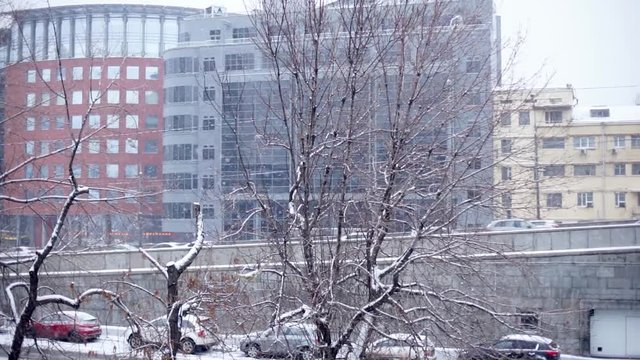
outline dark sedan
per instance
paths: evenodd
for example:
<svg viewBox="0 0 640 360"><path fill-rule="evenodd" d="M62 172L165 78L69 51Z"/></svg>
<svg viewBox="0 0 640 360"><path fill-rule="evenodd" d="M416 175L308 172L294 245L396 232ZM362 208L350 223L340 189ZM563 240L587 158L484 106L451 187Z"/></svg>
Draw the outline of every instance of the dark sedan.
<svg viewBox="0 0 640 360"><path fill-rule="evenodd" d="M501 339L492 343L484 344L472 347L461 352L458 358L460 360L488 360L511 359L536 360L560 360L560 348L554 341L548 338L536 335L522 334L514 334L502 337Z"/></svg>
<svg viewBox="0 0 640 360"><path fill-rule="evenodd" d="M75 311L60 311L43 316L40 320L31 322L30 328L30 332L37 337L72 341L77 342L84 342L96 339L100 336L102 331L98 319L94 316L87 313Z"/></svg>

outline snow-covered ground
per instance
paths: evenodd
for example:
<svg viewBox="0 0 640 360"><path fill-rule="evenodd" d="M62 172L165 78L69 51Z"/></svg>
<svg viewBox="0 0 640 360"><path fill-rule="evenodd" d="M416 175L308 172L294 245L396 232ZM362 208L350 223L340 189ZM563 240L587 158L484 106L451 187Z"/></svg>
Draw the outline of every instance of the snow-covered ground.
<svg viewBox="0 0 640 360"><path fill-rule="evenodd" d="M112 357L135 357L123 336L126 328L120 327L104 326L102 335L98 340L84 344L73 343L62 341L56 341L44 339L38 339L37 344L31 339L25 339L23 347L23 353L38 354L37 348L43 349L47 352L58 351L63 352L71 358L81 358L81 356L73 356L85 354L96 357L101 355ZM237 338L231 337L224 339L224 345L213 348L205 352L200 352L194 355L180 355L179 359L190 360L200 359L205 360L252 360L238 350ZM9 349L12 339L12 333L9 331L0 333L0 347L4 349L0 351L0 359L6 359L5 352ZM456 360L458 350L449 348L436 348L437 360ZM562 354L560 360L591 360L604 358L596 358ZM624 360L622 359L605 359L609 360Z"/></svg>

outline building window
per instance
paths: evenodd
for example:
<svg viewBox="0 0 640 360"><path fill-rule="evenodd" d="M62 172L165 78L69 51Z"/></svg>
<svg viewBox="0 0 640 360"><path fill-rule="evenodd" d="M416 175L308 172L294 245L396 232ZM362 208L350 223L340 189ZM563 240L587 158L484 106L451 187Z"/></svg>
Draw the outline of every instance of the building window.
<svg viewBox="0 0 640 360"><path fill-rule="evenodd" d="M634 163L633 162L632 167L631 175L640 175L640 163Z"/></svg>
<svg viewBox="0 0 640 360"><path fill-rule="evenodd" d="M617 149L625 148L625 136L623 135L617 135L613 137L613 147Z"/></svg>
<svg viewBox="0 0 640 360"><path fill-rule="evenodd" d="M35 142L33 141L26 141L25 144L25 154L28 155L34 155L35 151Z"/></svg>
<svg viewBox="0 0 640 360"><path fill-rule="evenodd" d="M512 150L512 140L510 139L502 139L501 142L501 152L504 154L510 154Z"/></svg>
<svg viewBox="0 0 640 360"><path fill-rule="evenodd" d="M530 123L530 113L527 111L520 111L519 114L519 124L520 126L529 125Z"/></svg>
<svg viewBox="0 0 640 360"><path fill-rule="evenodd" d="M167 130L176 131L193 130L197 130L198 124L198 117L189 115L176 115L170 116L165 118L165 127Z"/></svg>
<svg viewBox="0 0 640 360"><path fill-rule="evenodd" d="M609 117L610 115L610 110L608 109L591 109L590 112L590 116L593 117Z"/></svg>
<svg viewBox="0 0 640 360"><path fill-rule="evenodd" d="M620 176L622 175L626 175L626 164L624 163L618 163L614 164L614 175Z"/></svg>
<svg viewBox="0 0 640 360"><path fill-rule="evenodd" d="M622 208L626 207L626 193L624 192L616 192L615 195L615 206L618 208Z"/></svg>
<svg viewBox="0 0 640 360"><path fill-rule="evenodd" d="M562 193L550 193L546 195L546 204L547 208L561 208L562 206Z"/></svg>
<svg viewBox="0 0 640 360"><path fill-rule="evenodd" d="M202 188L205 190L215 189L214 177L213 175L203 175L202 180Z"/></svg>
<svg viewBox="0 0 640 360"><path fill-rule="evenodd" d="M137 66L127 66L126 69L126 78L132 80L138 80L139 78L139 67Z"/></svg>
<svg viewBox="0 0 640 360"><path fill-rule="evenodd" d="M59 129L64 129L65 123L65 118L60 116L59 116L57 117L56 118L56 129L61 130Z"/></svg>
<svg viewBox="0 0 640 360"><path fill-rule="evenodd" d="M202 155L202 159L205 160L213 160L215 157L215 150L213 145L205 145L203 146Z"/></svg>
<svg viewBox="0 0 640 360"><path fill-rule="evenodd" d="M64 141L62 140L55 140L53 143L53 151L56 152L62 150L64 147Z"/></svg>
<svg viewBox="0 0 640 360"><path fill-rule="evenodd" d="M107 115L107 125L106 123L107 128L111 129L115 129L119 128L119 116L117 115Z"/></svg>
<svg viewBox="0 0 640 360"><path fill-rule="evenodd" d="M203 93L203 101L207 101L212 102L215 100L215 87L205 87Z"/></svg>
<svg viewBox="0 0 640 360"><path fill-rule="evenodd" d="M501 113L500 116L500 122L501 126L511 126L511 113Z"/></svg>
<svg viewBox="0 0 640 360"><path fill-rule="evenodd" d="M214 210L214 206L212 205L203 205L202 210L202 215L204 219L213 219L215 215Z"/></svg>
<svg viewBox="0 0 640 360"><path fill-rule="evenodd" d="M72 79L75 80L82 80L83 78L83 67L79 66L77 66L72 68Z"/></svg>
<svg viewBox="0 0 640 360"><path fill-rule="evenodd" d="M563 121L563 112L558 110L553 110L555 111L546 111L545 114L545 123L549 124L553 124L562 123Z"/></svg>
<svg viewBox="0 0 640 360"><path fill-rule="evenodd" d="M467 190L467 199L475 201L477 201L481 200L481 196L482 192L479 190Z"/></svg>
<svg viewBox="0 0 640 360"><path fill-rule="evenodd" d="M168 190L189 190L198 188L198 178L196 174L184 173L169 173L164 175L164 188Z"/></svg>
<svg viewBox="0 0 640 360"><path fill-rule="evenodd" d="M255 61L253 53L242 53L238 54L225 54L225 71L246 70L251 70L255 68Z"/></svg>
<svg viewBox="0 0 640 360"><path fill-rule="evenodd" d="M119 104L120 102L120 91L118 90L108 90L107 93L107 100L108 104Z"/></svg>
<svg viewBox="0 0 640 360"><path fill-rule="evenodd" d="M564 149L565 145L565 138L561 137L549 137L547 138L543 138L542 141L542 148L547 149Z"/></svg>
<svg viewBox="0 0 640 360"><path fill-rule="evenodd" d="M471 169L478 170L482 168L482 162L480 158L473 158L467 162L468 164L469 169Z"/></svg>
<svg viewBox="0 0 640 360"><path fill-rule="evenodd" d="M77 105L79 105L83 103L83 95L82 91L73 91L72 94L72 104Z"/></svg>
<svg viewBox="0 0 640 360"><path fill-rule="evenodd" d="M118 178L119 174L119 165L117 164L107 164L106 167L106 173L108 178Z"/></svg>
<svg viewBox="0 0 640 360"><path fill-rule="evenodd" d="M199 58L183 57L178 58L174 58L165 60L165 74L175 74L194 73L199 71Z"/></svg>
<svg viewBox="0 0 640 360"><path fill-rule="evenodd" d="M82 127L83 120L82 116L77 115L73 115L71 121L72 119L72 129L81 129Z"/></svg>
<svg viewBox="0 0 640 360"><path fill-rule="evenodd" d="M108 79L119 79L120 75L120 66L108 66L107 69L107 73Z"/></svg>
<svg viewBox="0 0 640 360"><path fill-rule="evenodd" d="M89 153L94 154L99 154L100 152L100 141L98 140L89 140L88 147L88 149Z"/></svg>
<svg viewBox="0 0 640 360"><path fill-rule="evenodd" d="M79 165L75 164L72 166L72 170L74 177L79 178L83 177L82 176L82 167Z"/></svg>
<svg viewBox="0 0 640 360"><path fill-rule="evenodd" d="M206 72L211 71L215 71L216 68L215 63L215 58L213 57L203 58L203 70Z"/></svg>
<svg viewBox="0 0 640 360"><path fill-rule="evenodd" d="M220 41L221 39L221 30L219 29L214 29L209 31L210 40L215 41Z"/></svg>
<svg viewBox="0 0 640 360"><path fill-rule="evenodd" d="M49 106L51 102L51 98L50 100L51 94L48 92L42 92L41 95L42 102L41 103L42 106Z"/></svg>
<svg viewBox="0 0 640 360"><path fill-rule="evenodd" d="M26 130L29 131L34 131L36 126L36 119L33 117L27 117L26 120Z"/></svg>
<svg viewBox="0 0 640 360"><path fill-rule="evenodd" d="M132 154L137 154L138 152L138 140L136 139L127 138L125 142L125 153Z"/></svg>
<svg viewBox="0 0 640 360"><path fill-rule="evenodd" d="M119 153L119 140L117 139L107 139L106 142L106 152L110 154L115 154Z"/></svg>
<svg viewBox="0 0 640 360"><path fill-rule="evenodd" d="M137 115L126 115L126 128L129 129L137 129L139 124L139 116Z"/></svg>
<svg viewBox="0 0 640 360"><path fill-rule="evenodd" d="M56 78L59 82L60 81L66 80L66 69L64 68L59 68L57 69Z"/></svg>
<svg viewBox="0 0 640 360"><path fill-rule="evenodd" d="M194 102L198 101L198 97L199 91L198 87L186 86L177 86L175 87L168 87L165 91L165 103L177 103Z"/></svg>
<svg viewBox="0 0 640 360"><path fill-rule="evenodd" d="M549 177L561 177L565 176L565 166L563 165L545 165L547 166L543 166L543 175Z"/></svg>
<svg viewBox="0 0 640 360"><path fill-rule="evenodd" d="M580 192L578 193L577 194L577 205L580 207L593 207L593 193L591 192Z"/></svg>
<svg viewBox="0 0 640 360"><path fill-rule="evenodd" d="M100 104L100 100L101 96L100 95L100 91L96 90L91 90L88 94L88 98L89 104Z"/></svg>
<svg viewBox="0 0 640 360"><path fill-rule="evenodd" d="M512 171L511 167L503 167L505 166L501 167L502 179L503 180L511 180L512 178Z"/></svg>
<svg viewBox="0 0 640 360"><path fill-rule="evenodd" d="M153 115L147 115L145 119L145 128L148 129L157 129L158 127L158 117Z"/></svg>
<svg viewBox="0 0 640 360"><path fill-rule="evenodd" d="M595 137L591 136L581 136L579 137L574 137L574 148L579 149L595 149Z"/></svg>
<svg viewBox="0 0 640 360"><path fill-rule="evenodd" d="M63 178L64 176L64 169L65 169L63 165L57 164L58 165L54 165L54 177L57 178Z"/></svg>
<svg viewBox="0 0 640 360"><path fill-rule="evenodd" d="M501 195L501 202L502 206L504 209L508 209L512 207L512 199L511 194L507 193L505 193Z"/></svg>
<svg viewBox="0 0 640 360"><path fill-rule="evenodd" d="M137 178L139 175L138 169L138 165L136 164L128 164L126 165L125 166L125 177L128 178Z"/></svg>
<svg viewBox="0 0 640 360"><path fill-rule="evenodd" d="M27 83L35 83L36 81L36 71L34 70L28 70L27 73Z"/></svg>
<svg viewBox="0 0 640 360"><path fill-rule="evenodd" d="M149 154L154 154L158 153L158 144L157 140L146 140L144 144L144 153Z"/></svg>
<svg viewBox="0 0 640 360"><path fill-rule="evenodd" d="M36 104L36 94L34 93L27 93L26 98L26 106L29 107L34 107Z"/></svg>
<svg viewBox="0 0 640 360"><path fill-rule="evenodd" d="M233 28L232 33L232 38L235 39L245 39L254 37L256 33L255 29L251 27L244 27L240 28Z"/></svg>
<svg viewBox="0 0 640 360"><path fill-rule="evenodd" d="M56 105L66 105L66 97L62 94L56 94Z"/></svg>
<svg viewBox="0 0 640 360"><path fill-rule="evenodd" d="M164 203L164 217L170 219L191 219L192 217L191 211L192 203Z"/></svg>
<svg viewBox="0 0 640 360"><path fill-rule="evenodd" d="M100 177L100 166L97 164L89 164L87 167L88 178L95 179Z"/></svg>
<svg viewBox="0 0 640 360"><path fill-rule="evenodd" d="M159 97L158 92L154 91L150 91L149 90L145 91L145 104L150 104L154 105L159 103Z"/></svg>
<svg viewBox="0 0 640 360"><path fill-rule="evenodd" d="M163 157L165 161L180 160L188 160L197 159L197 145L187 144L176 144L174 145L168 145L164 146L163 151Z"/></svg>
<svg viewBox="0 0 640 360"><path fill-rule="evenodd" d="M51 69L42 69L41 72L41 76L43 81L45 82L49 82L51 79Z"/></svg>
<svg viewBox="0 0 640 360"><path fill-rule="evenodd" d="M40 144L40 155L46 155L50 153L50 142L48 141L41 141Z"/></svg>
<svg viewBox="0 0 640 360"><path fill-rule="evenodd" d="M126 90L126 103L129 104L139 104L139 91L137 90Z"/></svg>
<svg viewBox="0 0 640 360"><path fill-rule="evenodd" d="M640 149L640 135L631 135L630 140L631 138L631 148L638 149Z"/></svg>
<svg viewBox="0 0 640 360"><path fill-rule="evenodd" d="M159 78L159 68L156 66L147 66L145 69L145 79L148 80L158 80Z"/></svg>
<svg viewBox="0 0 640 360"><path fill-rule="evenodd" d="M91 66L90 69L90 78L93 80L100 80L102 76L102 67L100 66Z"/></svg>
<svg viewBox="0 0 640 360"><path fill-rule="evenodd" d="M48 165L41 165L40 168L40 178L41 178L45 179L49 177Z"/></svg>
<svg viewBox="0 0 640 360"><path fill-rule="evenodd" d="M215 117L213 116L204 116L203 118L202 129L205 130L215 130Z"/></svg>
<svg viewBox="0 0 640 360"><path fill-rule="evenodd" d="M89 115L89 127L92 129L99 129L100 127L100 115Z"/></svg>
<svg viewBox="0 0 640 360"><path fill-rule="evenodd" d="M596 165L574 165L574 176L596 176Z"/></svg>
<svg viewBox="0 0 640 360"><path fill-rule="evenodd" d="M155 165L144 165L144 172L143 174L145 178L153 178L153 179L157 178L157 166Z"/></svg>
<svg viewBox="0 0 640 360"><path fill-rule="evenodd" d="M41 120L41 130L49 130L50 128L50 121L48 117L42 117Z"/></svg>

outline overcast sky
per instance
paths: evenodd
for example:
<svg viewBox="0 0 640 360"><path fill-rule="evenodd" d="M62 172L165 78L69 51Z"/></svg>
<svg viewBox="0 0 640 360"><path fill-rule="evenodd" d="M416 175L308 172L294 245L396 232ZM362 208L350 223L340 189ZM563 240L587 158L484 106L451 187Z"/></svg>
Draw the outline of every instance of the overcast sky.
<svg viewBox="0 0 640 360"><path fill-rule="evenodd" d="M576 89L579 105L632 105L640 94L640 0L495 0L497 14L502 16L504 44L512 43L522 34L525 40L519 51L513 73L515 79L531 79L535 76L535 81L528 83L534 86L564 86L571 83ZM256 0L189 0L181 2L173 0L50 0L51 6L93 3L130 3L176 5L205 8L214 4L226 7L229 12L243 12L246 4L253 4ZM46 6L46 0L28 0L39 6Z"/></svg>

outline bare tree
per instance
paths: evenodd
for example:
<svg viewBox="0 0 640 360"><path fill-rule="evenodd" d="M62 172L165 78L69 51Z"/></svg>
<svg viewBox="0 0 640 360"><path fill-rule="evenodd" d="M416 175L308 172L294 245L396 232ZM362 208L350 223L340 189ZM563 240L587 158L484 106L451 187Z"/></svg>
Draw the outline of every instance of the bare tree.
<svg viewBox="0 0 640 360"><path fill-rule="evenodd" d="M261 11L252 18L257 32L256 43L272 70L271 78L261 81L230 78L223 83L223 139L235 138L233 148L223 144L223 155L239 165L237 170L222 173L228 236L268 238L277 252L247 265L256 273L267 272L278 279L271 292L251 303L270 309L270 324L298 318L316 324L323 358L333 359L342 347L352 343L358 357L370 336L385 336L399 326L411 332L439 332L458 341L477 315L510 327L517 312L497 306L497 296L484 294L482 285L486 283L482 266L467 254L505 251L506 247L477 240L473 233L450 234L453 229L475 229L489 220L495 195L491 173L497 161L492 156L492 132L494 125L491 96L496 87L492 63L496 50L491 40L492 9L490 1L455 2L443 1L338 1L330 4L314 0L286 1L261 1ZM457 274L459 284L440 283L442 273ZM393 233L411 234L399 237Z"/></svg>

